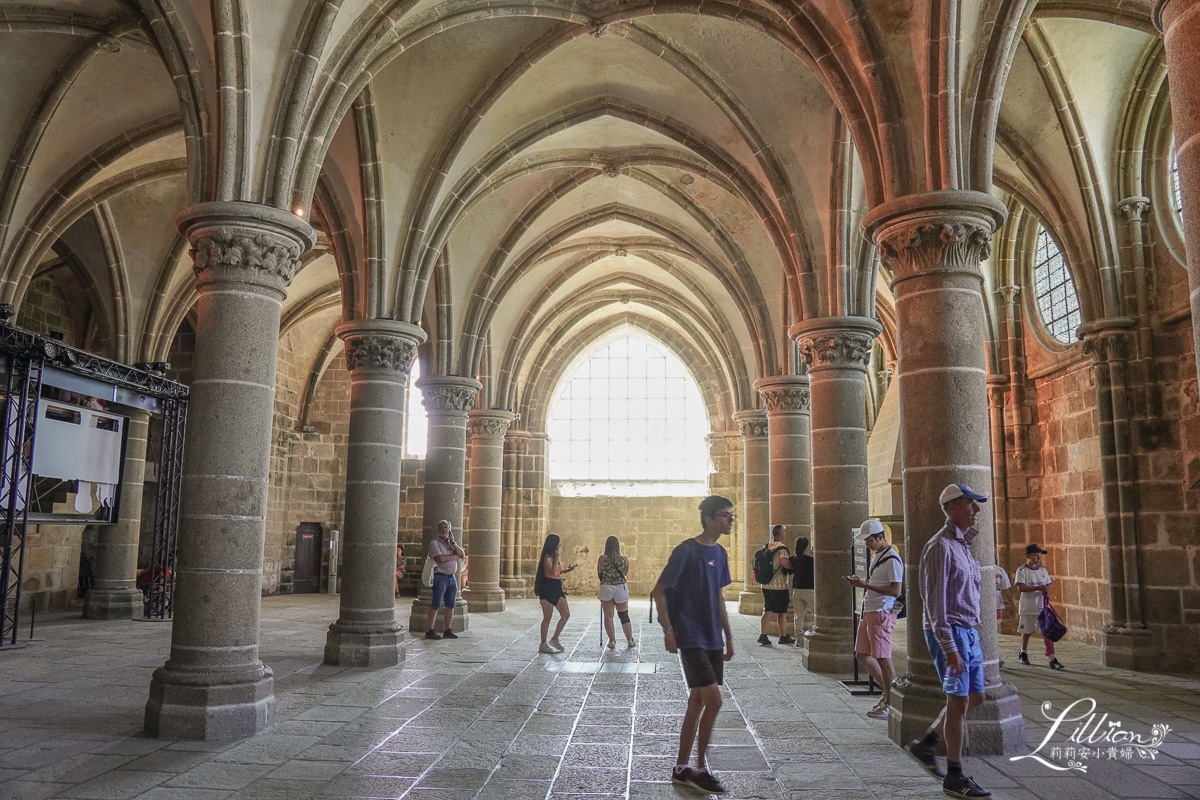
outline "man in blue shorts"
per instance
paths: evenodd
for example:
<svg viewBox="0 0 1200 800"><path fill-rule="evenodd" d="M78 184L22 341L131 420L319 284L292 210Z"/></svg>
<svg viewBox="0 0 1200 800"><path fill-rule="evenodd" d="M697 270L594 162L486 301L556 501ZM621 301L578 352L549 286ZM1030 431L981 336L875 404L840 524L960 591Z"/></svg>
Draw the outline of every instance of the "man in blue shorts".
<svg viewBox="0 0 1200 800"><path fill-rule="evenodd" d="M664 634L664 643L668 652L679 653L689 693L688 704L682 726L677 762L671 780L713 794L727 794L723 785L707 770L706 753L715 720L722 704L720 686L723 682L723 663L732 659L734 650L722 589L731 583L727 554L719 539L730 534L735 516L729 499L713 495L702 501L699 508L703 532L697 536L686 540L674 549L652 592ZM697 768L690 767L689 762L693 741L697 750Z"/></svg>
<svg viewBox="0 0 1200 800"><path fill-rule="evenodd" d="M464 549L454 540L451 523L443 519L437 526L437 537L429 543L427 552L432 556L436 563L433 575L431 605L428 616L426 639L455 639L459 638L451 628L458 587L457 571L459 559L466 559ZM434 629L436 615L439 608L443 609L444 623L444 632L440 636Z"/></svg>
<svg viewBox="0 0 1200 800"><path fill-rule="evenodd" d="M984 798L992 796L962 772L962 749L966 714L984 701L985 686L982 649L977 628L981 623L981 568L969 547L979 532L974 526L982 503L988 500L964 484L949 484L941 493L939 500L947 517L946 524L924 547L920 560L919 581L923 607L924 635L946 697L946 705L933 726L920 738L904 748L931 773L941 778L935 755L938 742L945 736L948 767L943 782L943 792L951 797Z"/></svg>

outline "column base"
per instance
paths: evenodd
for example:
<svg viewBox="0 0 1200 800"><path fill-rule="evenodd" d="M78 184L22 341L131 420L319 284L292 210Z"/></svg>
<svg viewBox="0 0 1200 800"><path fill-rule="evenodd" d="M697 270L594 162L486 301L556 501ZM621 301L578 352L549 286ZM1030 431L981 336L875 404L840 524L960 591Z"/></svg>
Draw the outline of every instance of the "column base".
<svg viewBox="0 0 1200 800"><path fill-rule="evenodd" d="M810 630L805 633L803 640L802 662L805 669L815 673L837 675L848 675L852 673L855 659L852 639L848 636L841 636Z"/></svg>
<svg viewBox="0 0 1200 800"><path fill-rule="evenodd" d="M530 592L529 585L526 579L521 577L513 577L503 578L500 579L500 585L505 594L507 599L524 599L530 597Z"/></svg>
<svg viewBox="0 0 1200 800"><path fill-rule="evenodd" d="M738 598L739 605L738 610L739 614L751 616L760 616L763 612L763 597L761 591L742 591Z"/></svg>
<svg viewBox="0 0 1200 800"><path fill-rule="evenodd" d="M405 650L402 643L403 633L394 622L391 629L357 628L339 621L330 625L324 652L324 663L337 666L367 668L378 668L394 666L405 660Z"/></svg>
<svg viewBox="0 0 1200 800"><path fill-rule="evenodd" d="M987 687L986 699L983 704L967 715L967 732L963 753L974 756L1001 755L1015 752L1026 745L1019 695L1011 683ZM927 686L911 683L902 677L893 686L891 696L891 710L888 723L888 735L893 742L901 746L923 735L945 705L945 696L940 690L940 686Z"/></svg>
<svg viewBox="0 0 1200 800"><path fill-rule="evenodd" d="M1101 652L1103 665L1110 667L1149 672L1162 670L1163 655L1157 639L1151 631L1144 628L1129 628L1106 625L1102 630Z"/></svg>
<svg viewBox="0 0 1200 800"><path fill-rule="evenodd" d="M428 630L428 614L431 607L430 597L418 597L413 602L409 620L409 628L412 635L419 638ZM456 602L452 618L451 630L456 633L466 631L469 627L468 604L460 597ZM434 631L442 632L443 627L443 610L439 608L434 621Z"/></svg>
<svg viewBox="0 0 1200 800"><path fill-rule="evenodd" d="M276 700L273 691L273 674L269 668L262 664L261 676L254 680L229 684L197 684L197 676L178 673L164 667L154 671L144 718L144 730L149 737L165 739L200 740L251 736L264 731L272 725Z"/></svg>
<svg viewBox="0 0 1200 800"><path fill-rule="evenodd" d="M463 591L462 598L473 611L481 613L492 613L504 611L506 607L506 592L498 586L482 588L469 588Z"/></svg>
<svg viewBox="0 0 1200 800"><path fill-rule="evenodd" d="M82 618L93 620L129 620L143 611L143 594L135 589L104 590L92 588L85 597Z"/></svg>

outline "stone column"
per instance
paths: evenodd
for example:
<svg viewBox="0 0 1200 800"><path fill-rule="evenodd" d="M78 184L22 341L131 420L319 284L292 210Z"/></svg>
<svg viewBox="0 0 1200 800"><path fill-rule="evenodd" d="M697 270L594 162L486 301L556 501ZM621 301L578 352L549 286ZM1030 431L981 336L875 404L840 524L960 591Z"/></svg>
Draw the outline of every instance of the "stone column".
<svg viewBox="0 0 1200 800"><path fill-rule="evenodd" d="M1161 657L1161 648L1147 628L1144 611L1137 512L1137 488L1134 474L1127 382L1127 367L1134 326L1134 320L1118 318L1098 321L1081 326L1084 352L1092 357L1092 369L1097 399L1097 431L1099 440L1110 610L1109 621L1102 629L1102 657L1106 665L1125 669L1150 670Z"/></svg>
<svg viewBox="0 0 1200 800"><path fill-rule="evenodd" d="M739 613L756 616L761 615L763 608L763 598L752 577L754 551L762 545L751 535L756 531L769 531L770 496L771 492L768 439L768 425L765 411L757 409L736 412L733 416L739 427L743 440L744 477L743 484L743 509L740 522L743 542L743 581L744 589L739 598Z"/></svg>
<svg viewBox="0 0 1200 800"><path fill-rule="evenodd" d="M373 668L392 666L404 660L401 630L395 619L394 578L403 448L406 384L417 346L427 337L419 326L389 320L375 319L341 323L335 333L344 341L347 366L351 374L345 513L342 543L342 587L338 619L329 627L323 660L330 665Z"/></svg>
<svg viewBox="0 0 1200 800"><path fill-rule="evenodd" d="M104 620L129 619L142 611L142 594L136 587L137 560L140 534L149 422L149 414L142 411L130 411L119 506L120 517L116 525L99 526L99 538L96 552L95 583L86 596L83 609L83 618Z"/></svg>
<svg viewBox="0 0 1200 800"><path fill-rule="evenodd" d="M293 215L276 208L241 202L210 202L187 207L176 222L191 244L196 277L196 347L185 441L172 641L169 660L153 674L145 716L145 729L150 736L174 739L203 739L254 735L271 725L275 702L272 671L259 660L258 641L265 523L280 313L287 287L300 265L300 255L315 244L313 229Z"/></svg>
<svg viewBox="0 0 1200 800"><path fill-rule="evenodd" d="M437 535L437 523L444 519L452 524L456 540L463 544L462 530L466 455L466 429L468 414L482 385L474 379L454 376L428 376L417 380L428 416L428 433L423 506L423 544L420 557L423 562L429 542ZM431 593L428 587L420 586L410 614L409 627L415 634L422 634L426 629L428 612L431 605ZM456 633L468 628L467 603L460 597L455 608L452 625ZM440 618L435 624L441 626Z"/></svg>
<svg viewBox="0 0 1200 800"><path fill-rule="evenodd" d="M467 528L470 547L469 587L463 595L472 609L478 612L496 612L505 610L505 594L500 584L503 453L505 434L516 415L505 410L491 410L471 411L468 423L471 435L471 458L470 469L471 503Z"/></svg>
<svg viewBox="0 0 1200 800"><path fill-rule="evenodd" d="M922 634L918 576L920 555L926 542L941 529L946 519L937 499L944 485L960 481L985 492L991 485L989 422L985 363L981 260L990 256L991 235L1006 216L1005 206L987 194L970 191L940 191L897 198L870 211L862 225L892 269L900 343L899 381L904 470L906 588L909 607L907 672L897 680L888 732L893 741L904 744L922 732L945 702ZM987 701L970 716L970 752L975 755L1007 753L1024 744L1023 720L1016 689L999 678L994 594L983 586L980 633L984 651ZM991 504L987 503L980 517L972 550L987 575L995 563Z"/></svg>
<svg viewBox="0 0 1200 800"><path fill-rule="evenodd" d="M536 562L546 532L548 513L546 470L545 466L548 438L545 433L510 429L505 439L505 461L504 490L506 498L502 512L504 523L504 543L500 584L508 598L524 598L530 596L532 584L532 570L525 570L526 565Z"/></svg>
<svg viewBox="0 0 1200 800"><path fill-rule="evenodd" d="M1180 182L1187 265L1190 289L1194 353L1200 354L1200 82L1197 78L1200 74L1200 6L1196 0L1156 0L1152 10L1153 22L1163 35ZM1200 371L1200 357L1195 365Z"/></svg>
<svg viewBox="0 0 1200 800"><path fill-rule="evenodd" d="M789 334L796 340L811 380L812 410L811 424L813 530L823 531L814 544L815 584L815 628L805 633L803 656L805 668L812 672L846 674L853 670L854 653L853 628L853 595L841 577L853 573L851 529L857 527L869 514L865 393L867 369L874 339L883 328L871 317L841 317L808 319L792 327Z"/></svg>

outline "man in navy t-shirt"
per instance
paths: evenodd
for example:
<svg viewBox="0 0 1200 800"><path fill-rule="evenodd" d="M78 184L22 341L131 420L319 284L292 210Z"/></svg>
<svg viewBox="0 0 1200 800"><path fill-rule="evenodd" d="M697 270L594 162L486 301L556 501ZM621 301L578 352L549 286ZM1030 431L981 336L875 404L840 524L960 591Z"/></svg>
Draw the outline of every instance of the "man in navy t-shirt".
<svg viewBox="0 0 1200 800"><path fill-rule="evenodd" d="M719 686L723 681L723 663L733 658L733 644L722 589L731 583L726 550L718 543L720 538L730 534L735 516L729 499L713 495L702 501L699 507L703 532L677 546L672 553L652 592L664 633L665 646L669 653L679 653L689 693L688 705L682 726L677 762L671 780L709 793L724 794L727 790L707 769L706 753L714 723L722 704ZM697 748L697 769L688 766L693 741Z"/></svg>

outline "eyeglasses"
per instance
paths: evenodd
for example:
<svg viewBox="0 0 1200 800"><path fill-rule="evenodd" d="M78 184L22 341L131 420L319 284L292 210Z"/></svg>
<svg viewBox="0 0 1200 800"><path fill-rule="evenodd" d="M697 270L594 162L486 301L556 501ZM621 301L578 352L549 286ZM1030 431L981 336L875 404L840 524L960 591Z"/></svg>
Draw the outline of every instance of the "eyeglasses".
<svg viewBox="0 0 1200 800"><path fill-rule="evenodd" d="M731 522L736 520L737 518L736 514L731 513L727 512L728 513L724 513L713 515L719 517L727 518Z"/></svg>

